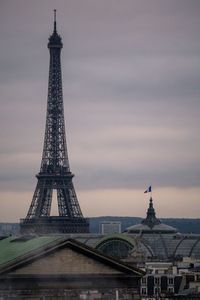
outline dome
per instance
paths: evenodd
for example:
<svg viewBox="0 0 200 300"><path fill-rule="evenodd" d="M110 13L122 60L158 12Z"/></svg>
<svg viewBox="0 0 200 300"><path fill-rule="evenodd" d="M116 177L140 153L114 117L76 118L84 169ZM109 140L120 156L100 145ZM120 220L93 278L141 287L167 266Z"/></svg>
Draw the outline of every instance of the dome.
<svg viewBox="0 0 200 300"><path fill-rule="evenodd" d="M156 214L153 205L153 200L150 196L149 207L147 211L147 215L146 218L142 220L140 224L137 224L129 227L124 231L127 233L133 233L137 234L148 233L177 233L177 229L171 226L161 223L161 222L157 217L156 219Z"/></svg>
<svg viewBox="0 0 200 300"><path fill-rule="evenodd" d="M159 223L161 224L155 225L152 227L147 226L149 225L142 224L138 224L128 227L125 231L125 232L132 233L138 233L136 234L143 233L176 233L177 231L177 229L171 226L165 224Z"/></svg>

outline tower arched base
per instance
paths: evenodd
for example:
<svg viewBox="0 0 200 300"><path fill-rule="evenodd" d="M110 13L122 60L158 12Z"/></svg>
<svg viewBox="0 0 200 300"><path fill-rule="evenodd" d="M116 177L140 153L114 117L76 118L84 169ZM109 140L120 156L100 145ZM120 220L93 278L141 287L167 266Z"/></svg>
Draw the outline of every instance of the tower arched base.
<svg viewBox="0 0 200 300"><path fill-rule="evenodd" d="M27 219L21 219L20 224L20 230L21 234L40 234L59 233L89 233L89 223L87 219L85 218L70 218L58 216L51 216L49 217L43 217Z"/></svg>

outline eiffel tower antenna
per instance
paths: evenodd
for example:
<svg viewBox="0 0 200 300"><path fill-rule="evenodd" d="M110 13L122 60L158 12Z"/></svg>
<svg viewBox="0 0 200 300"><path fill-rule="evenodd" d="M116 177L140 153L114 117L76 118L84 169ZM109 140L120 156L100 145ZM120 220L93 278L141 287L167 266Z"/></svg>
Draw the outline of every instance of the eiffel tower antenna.
<svg viewBox="0 0 200 300"><path fill-rule="evenodd" d="M54 9L54 31L56 34L57 29L56 31L56 9Z"/></svg>
<svg viewBox="0 0 200 300"><path fill-rule="evenodd" d="M54 10L54 29L52 34L49 39L48 46L50 54L48 93L47 105L46 122L42 160L39 174L36 175L38 181L35 190L31 204L25 219L21 220L21 233L49 233L53 232L72 233L78 233L89 232L89 224L82 214L72 181L73 175L70 170L66 140L64 114L63 96L62 89L61 58L61 50L63 46L61 37L58 35L56 27L56 10ZM50 216L51 209L53 191L57 196L58 211L59 216Z"/></svg>

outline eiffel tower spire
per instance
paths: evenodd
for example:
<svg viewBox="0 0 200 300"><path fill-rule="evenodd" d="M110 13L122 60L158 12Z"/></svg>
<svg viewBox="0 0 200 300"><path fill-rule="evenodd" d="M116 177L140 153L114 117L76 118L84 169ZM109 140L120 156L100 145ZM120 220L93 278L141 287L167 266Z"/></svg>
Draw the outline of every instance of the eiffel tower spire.
<svg viewBox="0 0 200 300"><path fill-rule="evenodd" d="M54 9L54 32L58 31L56 29L56 9Z"/></svg>
<svg viewBox="0 0 200 300"><path fill-rule="evenodd" d="M64 114L63 96L62 89L61 58L61 50L63 46L61 37L58 35L56 25L56 10L54 10L54 29L52 34L49 38L48 46L50 54L49 79L46 120L46 124L43 151L40 172L36 176L38 180L30 208L25 219L21 221L21 232L36 232L40 233L57 232L67 232L69 233L88 232L89 225L83 216L80 208L72 181L73 175L70 170L66 140ZM57 196L58 210L59 216L50 216L53 192L56 192Z"/></svg>

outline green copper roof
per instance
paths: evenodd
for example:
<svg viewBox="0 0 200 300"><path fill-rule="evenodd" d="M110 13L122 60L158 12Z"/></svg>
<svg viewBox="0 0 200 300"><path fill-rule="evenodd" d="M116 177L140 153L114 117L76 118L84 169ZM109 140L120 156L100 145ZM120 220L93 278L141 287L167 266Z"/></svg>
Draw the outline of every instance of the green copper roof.
<svg viewBox="0 0 200 300"><path fill-rule="evenodd" d="M62 240L64 239L59 236L43 236L39 237L35 237L27 240L20 240L20 236L19 238L13 237L9 237L2 240L0 240L0 268L9 263L24 255L30 254L41 247L52 245L57 242Z"/></svg>

